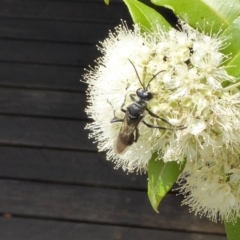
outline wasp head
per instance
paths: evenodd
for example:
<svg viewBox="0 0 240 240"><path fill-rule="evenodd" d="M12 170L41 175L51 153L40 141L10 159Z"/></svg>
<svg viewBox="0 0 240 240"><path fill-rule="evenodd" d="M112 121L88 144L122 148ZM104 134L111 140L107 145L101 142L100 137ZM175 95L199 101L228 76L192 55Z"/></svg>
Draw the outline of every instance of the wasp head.
<svg viewBox="0 0 240 240"><path fill-rule="evenodd" d="M138 90L137 88L136 94L139 98L140 99L146 101L148 101L152 99L153 98L153 94L147 90L140 88Z"/></svg>

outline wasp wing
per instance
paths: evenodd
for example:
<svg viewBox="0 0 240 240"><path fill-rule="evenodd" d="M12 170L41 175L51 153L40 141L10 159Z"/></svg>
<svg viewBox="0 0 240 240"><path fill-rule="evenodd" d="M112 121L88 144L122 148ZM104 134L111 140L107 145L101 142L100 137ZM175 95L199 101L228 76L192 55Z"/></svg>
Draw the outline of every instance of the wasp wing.
<svg viewBox="0 0 240 240"><path fill-rule="evenodd" d="M139 123L142 119L142 117L133 120L129 118L128 114L126 113L122 124L120 130L120 131L114 146L115 150L118 154L122 153L126 148L128 146L132 145L135 139L134 138L134 132L136 129Z"/></svg>

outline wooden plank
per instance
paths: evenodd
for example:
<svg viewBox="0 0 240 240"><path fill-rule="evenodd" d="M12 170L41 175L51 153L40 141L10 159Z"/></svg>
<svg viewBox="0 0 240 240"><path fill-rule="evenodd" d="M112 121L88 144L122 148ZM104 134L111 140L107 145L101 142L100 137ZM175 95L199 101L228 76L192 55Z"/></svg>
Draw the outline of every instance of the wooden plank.
<svg viewBox="0 0 240 240"><path fill-rule="evenodd" d="M145 239L157 240L161 239L168 240L194 240L198 239L211 240L226 240L226 236L219 236L206 234L194 233L175 232L167 231L144 229L126 227L112 226L108 226L92 224L80 223L74 223L55 221L50 220L46 221L33 219L15 218L6 218L0 217L0 239L9 240L48 240L52 239L63 240L69 239L74 240L84 239L82 240L101 240L105 239L116 240L147 240Z"/></svg>
<svg viewBox="0 0 240 240"><path fill-rule="evenodd" d="M119 190L103 188L97 188L56 184L48 184L23 181L0 180L0 213L9 213L13 215L35 217L58 219L75 221L88 222L126 226L173 230L178 230L191 232L212 233L224 234L223 225L210 222L208 219L196 217L188 212L188 208L179 206L181 198L174 195L169 195L164 198L160 207L160 214L156 214L151 207L146 192L139 191Z"/></svg>
<svg viewBox="0 0 240 240"><path fill-rule="evenodd" d="M17 62L33 63L46 64L63 65L72 66L81 66L85 67L89 64L94 64L94 59L100 56L100 52L96 48L94 45L82 44L73 44L46 42L25 41L17 40L8 40L0 39L0 51L1 53L0 57L0 61Z"/></svg>
<svg viewBox="0 0 240 240"><path fill-rule="evenodd" d="M42 181L50 181L96 186L105 186L113 188L138 189L146 190L147 182L147 175L126 174L122 169L114 170L114 164L106 160L105 154L84 152L43 149L16 147L8 147L0 146L0 178L24 179L28 179Z"/></svg>
<svg viewBox="0 0 240 240"><path fill-rule="evenodd" d="M75 67L60 66L48 65L28 64L20 63L13 63L1 62L0 67L1 76L0 81L0 86L21 87L27 88L48 89L62 90L75 91L86 91L87 85L79 80L83 76L84 72L83 68Z"/></svg>
<svg viewBox="0 0 240 240"><path fill-rule="evenodd" d="M69 119L79 119L84 120L88 119L86 114L84 110L86 106L86 98L85 94L81 93L67 92L62 91L36 90L28 89L6 88L0 88L0 114L13 114L30 116L34 116L55 117Z"/></svg>
<svg viewBox="0 0 240 240"><path fill-rule="evenodd" d="M114 25L109 23L101 24L98 22L91 23L81 22L70 22L50 20L36 19L28 19L8 18L0 17L0 38L4 38L21 39L30 40L53 41L73 42L78 43L93 43L95 44L104 39L108 36L109 29L113 30L117 23ZM120 20L117 22L120 23Z"/></svg>
<svg viewBox="0 0 240 240"><path fill-rule="evenodd" d="M84 1L63 1L23 0L0 0L0 16L15 17L33 18L65 20L84 21L118 22L120 18L121 19L129 19L130 21L130 16L125 5L124 5L122 1L112 1L110 6L105 5L103 1L96 0L94 1L90 0Z"/></svg>
<svg viewBox="0 0 240 240"><path fill-rule="evenodd" d="M96 151L96 147L88 137L88 131L83 129L87 122L70 120L52 119L39 118L27 117L6 116L0 115L0 144L7 144L13 145L41 147L54 148L68 149L92 151Z"/></svg>

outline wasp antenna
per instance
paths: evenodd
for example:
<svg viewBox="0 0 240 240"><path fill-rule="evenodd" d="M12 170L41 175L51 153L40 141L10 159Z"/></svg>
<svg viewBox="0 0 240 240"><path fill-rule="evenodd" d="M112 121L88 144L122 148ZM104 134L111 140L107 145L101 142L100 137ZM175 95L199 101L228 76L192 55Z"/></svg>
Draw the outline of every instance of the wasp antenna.
<svg viewBox="0 0 240 240"><path fill-rule="evenodd" d="M144 88L144 86L142 82L141 81L135 66L131 60L129 59L128 59L131 64L132 65L134 69L138 79L142 87Z"/></svg>
<svg viewBox="0 0 240 240"><path fill-rule="evenodd" d="M162 70L160 71L153 75L153 76L149 81L147 85L146 89L148 89L149 85L150 84L152 80L154 80L155 77L162 72L164 72L166 70Z"/></svg>

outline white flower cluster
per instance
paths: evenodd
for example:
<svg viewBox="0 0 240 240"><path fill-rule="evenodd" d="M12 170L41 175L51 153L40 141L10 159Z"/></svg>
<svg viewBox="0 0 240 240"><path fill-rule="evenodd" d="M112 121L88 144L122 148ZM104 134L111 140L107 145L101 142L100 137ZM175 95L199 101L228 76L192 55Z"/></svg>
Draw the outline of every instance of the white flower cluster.
<svg viewBox="0 0 240 240"><path fill-rule="evenodd" d="M159 154L159 158L166 162L187 160L186 167L179 181L181 185L180 191L186 196L184 203L190 205L194 212L206 215L215 220L219 212L221 218L232 220L239 214L240 197L239 193L240 163L239 155L240 135L240 91L235 87L224 89L221 84L226 81L233 83L236 79L228 75L223 65L228 58L219 51L224 47L226 41L217 35L209 36L194 29L183 23L180 31L173 29L167 32L160 29L153 32L141 32L139 26L135 25L133 30L128 29L124 23L118 27L114 33L110 32L109 37L98 47L103 56L97 60L97 66L89 70L83 77L89 85L87 93L89 105L86 110L88 116L95 120L86 127L91 130L90 137L97 139L99 151L106 151L108 159L116 163L116 168L121 167L127 171L146 171L148 162L155 151ZM129 121L129 106L134 103L142 107L143 113L138 119ZM153 94L152 100L141 102L135 91L139 88ZM114 146L120 141L126 145L126 149L120 154L116 151ZM217 199L215 203L211 195L215 195ZM229 209L233 210L229 215ZM129 140L128 145L125 139ZM238 205L238 210L234 210Z"/></svg>
<svg viewBox="0 0 240 240"><path fill-rule="evenodd" d="M196 164L197 163L188 163L184 172L178 182L180 185L180 191L185 197L182 204L189 206L191 211L192 211L196 214L204 215L216 222L218 220L222 221L223 220L234 222L240 215L240 177L239 156L232 153L232 151L225 151L223 148L222 155L218 155L219 159L214 159Z"/></svg>

